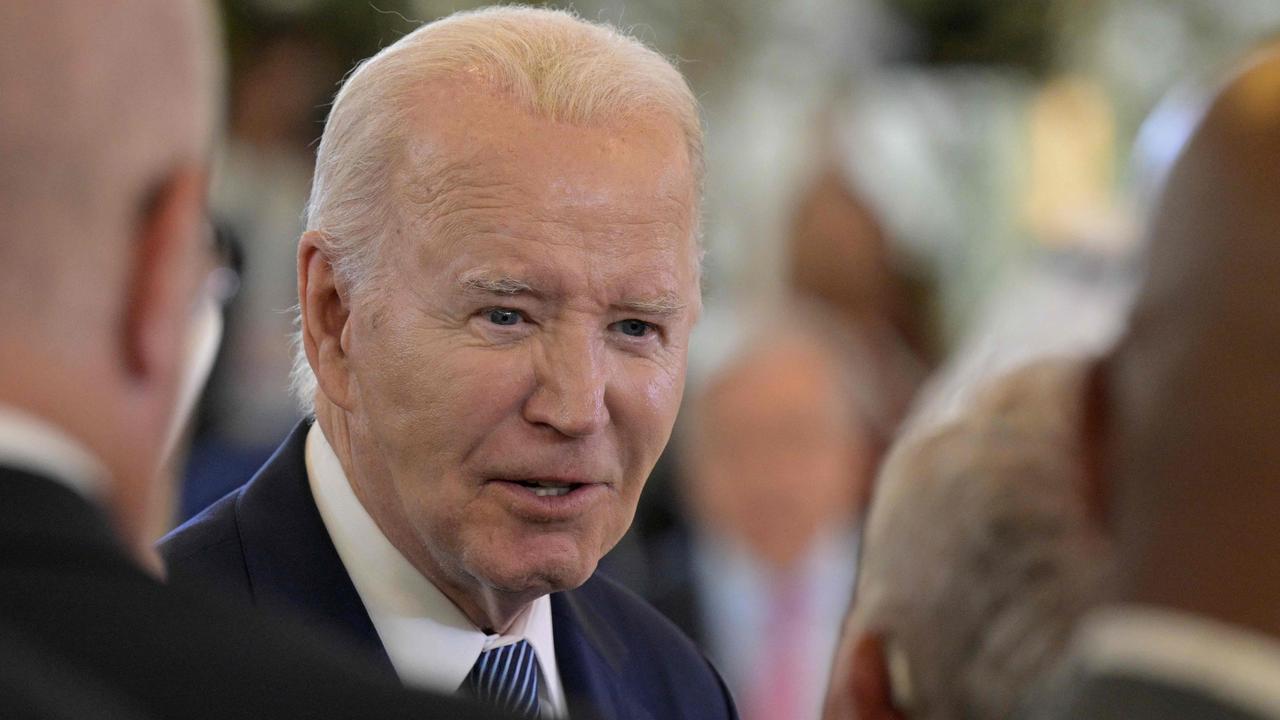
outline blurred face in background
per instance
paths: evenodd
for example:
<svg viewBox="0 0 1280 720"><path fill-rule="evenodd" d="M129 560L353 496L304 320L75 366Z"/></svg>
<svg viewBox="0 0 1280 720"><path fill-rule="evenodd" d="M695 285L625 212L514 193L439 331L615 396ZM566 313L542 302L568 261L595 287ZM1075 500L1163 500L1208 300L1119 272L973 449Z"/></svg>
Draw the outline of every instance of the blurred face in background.
<svg viewBox="0 0 1280 720"><path fill-rule="evenodd" d="M843 395L833 359L818 344L800 338L789 338L771 347L757 348L720 374L696 401L688 490L695 513L707 527L746 544L756 555L783 569L807 549L821 530L852 521L862 502L868 451L853 408L853 399Z"/></svg>
<svg viewBox="0 0 1280 720"><path fill-rule="evenodd" d="M348 398L353 486L382 529L413 563L483 625L486 613L467 606L494 596L523 601L583 583L630 525L643 484L669 437L683 389L687 340L700 305L696 256L692 235L696 192L682 136L675 123L663 118L621 120L601 127L575 127L532 117L516 104L487 90L444 88L424 106L454 108L421 119L432 152L468 159L463 180L430 190L431 199L403 214L416 216L387 248L387 281L375 300L354 303L343 338L349 364Z"/></svg>

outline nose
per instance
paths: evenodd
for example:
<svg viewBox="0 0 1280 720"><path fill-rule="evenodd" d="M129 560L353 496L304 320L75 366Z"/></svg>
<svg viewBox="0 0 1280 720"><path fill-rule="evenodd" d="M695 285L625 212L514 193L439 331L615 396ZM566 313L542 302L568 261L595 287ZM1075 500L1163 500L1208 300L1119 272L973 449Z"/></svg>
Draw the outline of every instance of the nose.
<svg viewBox="0 0 1280 720"><path fill-rule="evenodd" d="M600 340L580 329L568 329L555 335L544 335L535 352L535 388L524 405L524 418L531 423L548 426L565 436L576 438L587 437L602 431L611 420L605 397L609 379L607 351Z"/></svg>

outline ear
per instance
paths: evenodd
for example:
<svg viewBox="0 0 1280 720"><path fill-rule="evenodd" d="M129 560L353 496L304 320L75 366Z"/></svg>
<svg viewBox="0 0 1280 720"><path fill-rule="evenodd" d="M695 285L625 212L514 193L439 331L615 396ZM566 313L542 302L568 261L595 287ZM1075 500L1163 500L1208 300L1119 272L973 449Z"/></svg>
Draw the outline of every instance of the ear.
<svg viewBox="0 0 1280 720"><path fill-rule="evenodd" d="M1109 364L1106 358L1099 358L1091 363L1084 379L1079 432L1080 436L1082 471L1082 491L1086 508L1093 520L1102 528L1109 528L1110 487L1107 481L1106 466L1108 427L1111 420L1108 409L1110 405Z"/></svg>
<svg viewBox="0 0 1280 720"><path fill-rule="evenodd" d="M347 344L350 314L347 299L343 290L338 287L331 261L323 249L324 237L319 231L307 231L300 239L298 250L298 285L302 340L308 361L317 378L320 389L327 399L342 408L349 410L349 369L347 361Z"/></svg>
<svg viewBox="0 0 1280 720"><path fill-rule="evenodd" d="M129 269L123 318L123 356L125 372L136 383L177 380L185 351L189 316L199 279L202 230L204 222L205 172L201 167L185 166L171 173L155 189L141 212L132 241L132 255Z"/></svg>
<svg viewBox="0 0 1280 720"><path fill-rule="evenodd" d="M861 720L904 720L905 715L895 704L894 695L884 643L878 635L865 631L856 639L850 671L851 675L849 686L856 719Z"/></svg>

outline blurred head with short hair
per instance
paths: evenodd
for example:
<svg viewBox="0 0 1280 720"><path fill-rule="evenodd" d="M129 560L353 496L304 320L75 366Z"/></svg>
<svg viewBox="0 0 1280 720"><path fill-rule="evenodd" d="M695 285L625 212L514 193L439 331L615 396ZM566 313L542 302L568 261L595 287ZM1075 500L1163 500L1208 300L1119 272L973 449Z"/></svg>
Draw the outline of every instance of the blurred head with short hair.
<svg viewBox="0 0 1280 720"><path fill-rule="evenodd" d="M191 328L203 326L201 283L211 268L204 213L205 173L217 116L218 65L208 7L194 0L99 3L15 0L0 5L0 213L5 222L5 239L0 249L0 402L57 426L95 455L109 477L99 489L127 545L145 557L165 515L168 484L157 479L192 355Z"/></svg>
<svg viewBox="0 0 1280 720"><path fill-rule="evenodd" d="M1082 621L1072 646L1070 672L1028 705L1028 718L1109 717L1140 718L1275 717L1280 669L1280 621L1275 610L1280 601L1280 449L1276 429L1280 410L1280 304L1274 302L1280 266L1280 47L1273 41L1248 57L1214 92L1163 181L1147 231L1145 273L1127 329L1111 356L1091 374L1085 397L1086 476L1115 544L1116 598Z"/></svg>
<svg viewBox="0 0 1280 720"><path fill-rule="evenodd" d="M875 380L857 337L842 315L817 302L792 297L765 308L753 306L709 314L699 332L689 396L682 421L681 452L685 490L692 514L702 530L738 543L776 570L785 572L825 530L852 527L863 511L874 460L872 438L879 433L881 414Z"/></svg>
<svg viewBox="0 0 1280 720"><path fill-rule="evenodd" d="M1219 89L1169 173L1149 227L1144 281L1127 332L1097 380L1095 450L1124 569L1122 594L1125 599L1217 617L1280 635L1274 607L1280 599L1280 501L1278 424L1280 396L1280 200L1280 45L1273 43L1257 52Z"/></svg>
<svg viewBox="0 0 1280 720"><path fill-rule="evenodd" d="M683 557L657 556L667 589L658 591L667 611L693 631L720 666L745 718L815 717L820 711L824 679L836 646L836 632L853 588L857 557L857 529L865 503L884 411L877 375L854 328L843 314L816 301L786 296L769 302L728 303L707 315L699 328L690 374L690 392L682 416L680 434L680 488L692 532L670 536ZM688 566L687 588L679 588L681 569Z"/></svg>
<svg viewBox="0 0 1280 720"><path fill-rule="evenodd" d="M1093 516L1080 453L1081 396L1089 364L1080 361L1054 360L1037 363L998 380L958 419L898 443L882 469L865 528L858 586L827 696L826 720L1005 718L1016 708L1026 690L1057 662L1078 617L1102 598L1110 556L1101 524Z"/></svg>

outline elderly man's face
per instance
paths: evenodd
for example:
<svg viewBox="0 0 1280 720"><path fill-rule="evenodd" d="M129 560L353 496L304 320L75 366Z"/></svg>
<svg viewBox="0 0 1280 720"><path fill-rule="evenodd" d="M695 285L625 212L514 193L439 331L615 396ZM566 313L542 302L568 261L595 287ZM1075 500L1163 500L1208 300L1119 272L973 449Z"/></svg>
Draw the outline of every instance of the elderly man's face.
<svg viewBox="0 0 1280 720"><path fill-rule="evenodd" d="M579 585L627 529L648 474L669 437L683 389L687 339L700 306L697 261L692 239L695 190L682 135L669 119L631 120L602 127L574 127L531 117L510 101L488 93L443 88L423 103L420 142L409 154L402 227L387 244L388 280L373 302L354 302L344 339L349 359L353 484L380 526L419 569L444 588L526 598Z"/></svg>

